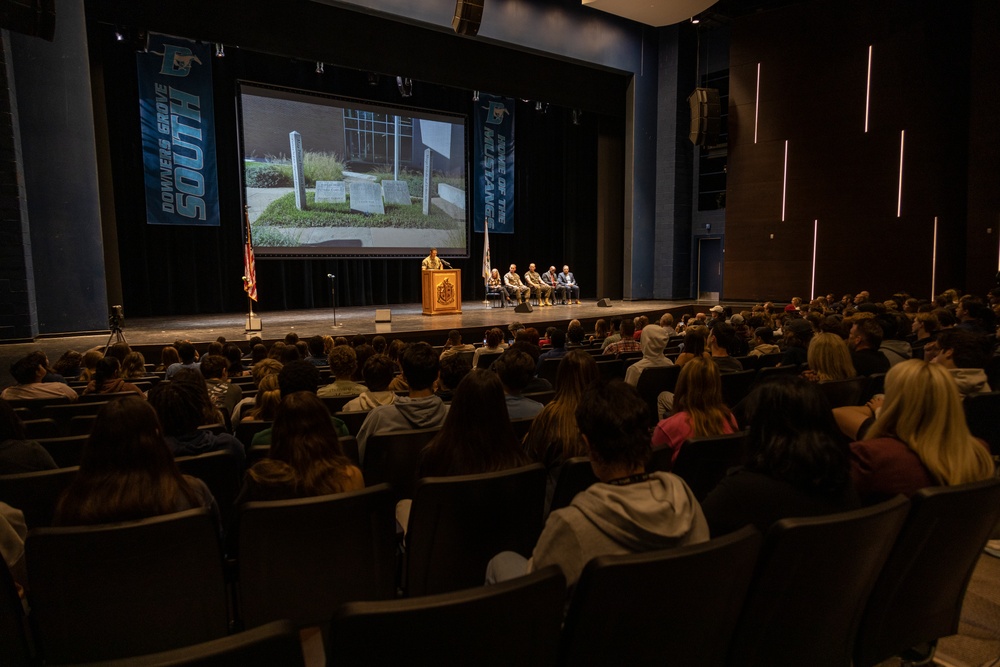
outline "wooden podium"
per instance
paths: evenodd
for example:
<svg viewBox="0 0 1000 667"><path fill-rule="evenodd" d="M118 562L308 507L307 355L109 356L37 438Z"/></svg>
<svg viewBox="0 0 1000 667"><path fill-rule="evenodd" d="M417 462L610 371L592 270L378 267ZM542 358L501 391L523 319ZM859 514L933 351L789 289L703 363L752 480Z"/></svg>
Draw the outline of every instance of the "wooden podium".
<svg viewBox="0 0 1000 667"><path fill-rule="evenodd" d="M461 313L461 271L457 269L443 269L439 270L422 270L422 302L424 315L437 315Z"/></svg>

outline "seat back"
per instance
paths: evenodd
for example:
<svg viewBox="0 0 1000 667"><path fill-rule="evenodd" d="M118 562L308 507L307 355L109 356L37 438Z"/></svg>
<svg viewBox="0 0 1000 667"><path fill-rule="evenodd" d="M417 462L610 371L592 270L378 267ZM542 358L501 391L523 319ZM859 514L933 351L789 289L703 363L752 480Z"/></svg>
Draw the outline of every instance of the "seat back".
<svg viewBox="0 0 1000 667"><path fill-rule="evenodd" d="M356 395L333 396L321 397L320 399L327 408L329 412L333 415L343 410L343 407L350 401L358 397L361 394L354 394Z"/></svg>
<svg viewBox="0 0 1000 667"><path fill-rule="evenodd" d="M105 401L85 403L52 404L45 407L45 416L51 418L58 424L59 434L64 435L79 434L85 432L89 432L92 422L85 427L81 425L76 427L78 433L72 433L70 423L76 417L94 417L108 403Z"/></svg>
<svg viewBox="0 0 1000 667"><path fill-rule="evenodd" d="M421 479L415 488L407 535L407 587L410 595L423 595L482 585L488 561L499 552L508 550L529 556L541 532L545 489L546 471L540 463L520 468L487 474Z"/></svg>
<svg viewBox="0 0 1000 667"><path fill-rule="evenodd" d="M88 435L73 435L69 436L44 438L37 438L37 442L47 451L59 467L67 467L78 466L82 458L83 450L89 437Z"/></svg>
<svg viewBox="0 0 1000 667"><path fill-rule="evenodd" d="M121 398L138 395L134 392L130 391L124 391L122 392L92 393L88 394L84 394L79 397L78 403L109 402Z"/></svg>
<svg viewBox="0 0 1000 667"><path fill-rule="evenodd" d="M555 394L554 390L546 390L548 391L531 392L522 394L523 397L530 399L545 405L552 401Z"/></svg>
<svg viewBox="0 0 1000 667"><path fill-rule="evenodd" d="M22 408L28 411L24 414L19 414L23 420L45 418L50 416L46 413L48 406L54 405L64 405L69 404L69 398L65 396L55 396L53 397L26 399L10 399L7 401L15 410Z"/></svg>
<svg viewBox="0 0 1000 667"><path fill-rule="evenodd" d="M208 486L218 505L224 526L230 525L235 513L234 504L242 485L242 473L239 463L233 454L225 449L195 456L176 457L175 461L181 472L201 480Z"/></svg>
<svg viewBox="0 0 1000 667"><path fill-rule="evenodd" d="M534 421L534 417L527 418L515 419L511 420L511 425L515 435L520 442L525 437Z"/></svg>
<svg viewBox="0 0 1000 667"><path fill-rule="evenodd" d="M742 666L797 664L842 666L850 664L857 625L875 580L889 553L909 509L909 500L899 497L865 509L817 517L784 519L772 526L767 532L758 565L730 647L729 664Z"/></svg>
<svg viewBox="0 0 1000 667"><path fill-rule="evenodd" d="M748 395L757 377L758 371L754 369L740 371L721 373L721 384L724 403L729 406L735 406Z"/></svg>
<svg viewBox="0 0 1000 667"><path fill-rule="evenodd" d="M354 492L300 499L246 503L240 509L238 532L238 559L242 621L250 629L277 619L290 619L298 626L326 624L339 604L346 601L391 599L395 595L396 555L394 501L388 485L383 484Z"/></svg>
<svg viewBox="0 0 1000 667"><path fill-rule="evenodd" d="M622 359L608 358L609 359L600 358L597 362L597 367L603 380L608 381L615 379L624 379L625 371L624 361Z"/></svg>
<svg viewBox="0 0 1000 667"><path fill-rule="evenodd" d="M664 391L673 392L682 367L676 364L671 366L646 368L639 377L636 388L640 395L649 407L651 419L655 422L657 421L658 409L657 402L659 394Z"/></svg>
<svg viewBox="0 0 1000 667"><path fill-rule="evenodd" d="M476 365L476 369L484 370L489 368L502 354L480 354Z"/></svg>
<svg viewBox="0 0 1000 667"><path fill-rule="evenodd" d="M363 475L366 485L389 483L393 488L393 493L397 499L412 498L421 458L421 451L441 428L399 431L371 436L367 440L363 465Z"/></svg>
<svg viewBox="0 0 1000 667"><path fill-rule="evenodd" d="M557 388L556 383L556 379L558 367L562 360L562 356L557 358L547 358L542 360L538 368L537 377L542 378L550 382L553 388Z"/></svg>
<svg viewBox="0 0 1000 667"><path fill-rule="evenodd" d="M23 420L22 423L25 439L36 440L42 438L53 438L59 435L57 422L50 418L38 418L40 419Z"/></svg>
<svg viewBox="0 0 1000 667"><path fill-rule="evenodd" d="M58 499L76 476L79 467L70 467L36 472L0 475L0 500L15 508L19 509L24 513L26 525L29 529L50 526Z"/></svg>
<svg viewBox="0 0 1000 667"><path fill-rule="evenodd" d="M799 367L796 365L790 365L788 366L761 366L756 376L755 384L760 384L766 381L770 378L781 375L799 375ZM762 355L763 358L770 355Z"/></svg>
<svg viewBox="0 0 1000 667"><path fill-rule="evenodd" d="M178 649L140 656L102 662L100 667L225 667L229 666L250 667L305 667L303 648L298 629L289 620L275 622L226 637Z"/></svg>
<svg viewBox="0 0 1000 667"><path fill-rule="evenodd" d="M863 404L861 399L868 381L863 375L842 380L818 382L820 389L826 396L832 407L855 406Z"/></svg>
<svg viewBox="0 0 1000 667"><path fill-rule="evenodd" d="M28 667L35 664L32 659L32 648L27 631L27 622L23 606L10 571L4 559L0 558L0 646L3 652L4 663L13 667Z"/></svg>
<svg viewBox="0 0 1000 667"><path fill-rule="evenodd" d="M1000 455L1000 420L997 416L1000 412L1000 391L995 391L990 393L967 396L962 403L969 429L973 435L987 442L994 456Z"/></svg>
<svg viewBox="0 0 1000 667"><path fill-rule="evenodd" d="M260 432L273 427L273 421L241 421L234 426L234 435L246 448L250 447L254 437Z"/></svg>
<svg viewBox="0 0 1000 667"><path fill-rule="evenodd" d="M351 435L357 435L359 431L370 411L353 411L349 412L337 412L334 416L343 422Z"/></svg>
<svg viewBox="0 0 1000 667"><path fill-rule="evenodd" d="M92 526L31 529L25 545L30 585L31 621L41 655L50 664L106 660L166 650L226 636L228 629L228 609L218 528L207 507L138 521Z"/></svg>
<svg viewBox="0 0 1000 667"><path fill-rule="evenodd" d="M777 366L781 361L784 355L781 351L776 353L772 353L760 355L759 356L757 364L757 368L760 369Z"/></svg>
<svg viewBox="0 0 1000 667"><path fill-rule="evenodd" d="M859 630L854 664L864 667L876 664L908 648L956 633L966 589L985 543L1000 517L1000 479L992 479L982 482L950 487L934 487L921 490L911 498L912 509L869 599Z"/></svg>
<svg viewBox="0 0 1000 667"><path fill-rule="evenodd" d="M561 465L550 507L550 512L568 506L577 494L585 490L595 483L599 481L593 471L589 457L585 456L569 458Z"/></svg>
<svg viewBox="0 0 1000 667"><path fill-rule="evenodd" d="M444 665L511 666L551 666L555 661L565 596L565 579L556 565L531 574L491 586L478 586L472 589L425 597L378 602L354 602L345 605L334 615L327 644L329 664L358 665L405 665L422 656Z"/></svg>
<svg viewBox="0 0 1000 667"><path fill-rule="evenodd" d="M859 404L864 404L877 394L884 394L884 385L885 373L874 373L866 377L865 387L862 393Z"/></svg>
<svg viewBox="0 0 1000 667"><path fill-rule="evenodd" d="M682 445L670 471L684 479L698 500L702 501L721 480L729 469L741 463L743 457L746 432L742 431L731 434L694 438L690 438Z"/></svg>
<svg viewBox="0 0 1000 667"><path fill-rule="evenodd" d="M560 644L559 665L683 665L720 666L725 663L727 648L749 586L763 537L749 525L738 532L704 543L666 550L628 555L598 557L588 563L574 591ZM684 611L680 614L668 600L683 601Z"/></svg>

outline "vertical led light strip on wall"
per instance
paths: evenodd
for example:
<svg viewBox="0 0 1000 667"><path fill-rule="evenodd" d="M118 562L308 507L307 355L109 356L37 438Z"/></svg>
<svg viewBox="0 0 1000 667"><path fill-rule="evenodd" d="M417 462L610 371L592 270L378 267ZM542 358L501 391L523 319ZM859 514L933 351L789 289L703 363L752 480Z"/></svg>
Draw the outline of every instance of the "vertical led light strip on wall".
<svg viewBox="0 0 1000 667"><path fill-rule="evenodd" d="M816 274L817 252L818 224L818 218L814 222L814 239L813 244L812 267L811 287L810 296L810 301L815 300L815 280Z"/></svg>
<svg viewBox="0 0 1000 667"><path fill-rule="evenodd" d="M757 83L756 87L755 110L754 139L754 143L757 144L758 130L759 107L760 87L760 81L761 63L758 61L757 68Z"/></svg>
<svg viewBox="0 0 1000 667"><path fill-rule="evenodd" d="M788 153L788 140L785 141L784 165L783 174L782 197L782 208L781 221L784 222L786 217L786 201L787 179Z"/></svg>
<svg viewBox="0 0 1000 667"><path fill-rule="evenodd" d="M931 295L930 300L933 302L936 297L936 264L937 250L938 228L938 217L934 216L934 223L933 239L932 252L932 274Z"/></svg>
<svg viewBox="0 0 1000 667"><path fill-rule="evenodd" d="M905 130L901 130L900 149L899 180L897 207L897 218L901 217L901 202L902 198L903 176L904 143L905 141Z"/></svg>
<svg viewBox="0 0 1000 667"><path fill-rule="evenodd" d="M869 115L870 103L871 81L872 55L872 47L870 44L868 52L868 60L867 79L866 90L865 113L865 123L864 130L867 134L869 127Z"/></svg>

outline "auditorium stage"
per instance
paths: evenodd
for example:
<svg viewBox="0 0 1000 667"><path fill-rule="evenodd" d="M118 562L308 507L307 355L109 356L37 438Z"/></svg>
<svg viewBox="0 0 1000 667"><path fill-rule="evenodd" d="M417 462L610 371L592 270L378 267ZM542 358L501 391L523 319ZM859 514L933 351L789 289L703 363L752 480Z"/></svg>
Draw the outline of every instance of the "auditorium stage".
<svg viewBox="0 0 1000 667"><path fill-rule="evenodd" d="M263 325L262 332L245 333L246 314L231 313L208 315L130 318L127 311L123 333L129 344L143 352L149 361L156 361L160 347L180 338L188 338L200 348L221 336L235 342L244 342L254 335L259 335L267 341L282 339L288 332L296 332L302 339L316 334L348 337L358 333L410 340L426 340L436 345L444 343L450 329L460 329L466 342L481 340L485 329L495 326L505 329L511 322L518 321L543 331L546 326L565 327L570 319L579 319L589 331L598 318L647 315L653 320L668 310L676 314L707 310L714 302L648 300L634 301L613 300L610 307L597 307L597 300L589 299L579 304L534 308L532 313L515 313L513 308L492 308L480 301L464 302L462 314L425 316L420 303L377 306L390 309L391 323L375 323L376 306L336 309L336 327L333 308L286 311L262 311L258 313ZM10 363L31 350L43 349L52 362L68 349L82 351L108 343L109 332L41 337L32 343L15 343L0 345L0 387L12 383L8 370Z"/></svg>

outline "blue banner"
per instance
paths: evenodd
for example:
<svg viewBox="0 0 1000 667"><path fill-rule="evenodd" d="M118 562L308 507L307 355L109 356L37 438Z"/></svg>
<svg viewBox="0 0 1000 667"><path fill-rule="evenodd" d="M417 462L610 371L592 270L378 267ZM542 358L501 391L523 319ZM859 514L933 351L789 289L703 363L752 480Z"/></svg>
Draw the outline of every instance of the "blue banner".
<svg viewBox="0 0 1000 667"><path fill-rule="evenodd" d="M475 158L474 175L475 183L474 232L483 232L486 225L491 233L514 234L514 99L481 94L475 110Z"/></svg>
<svg viewBox="0 0 1000 667"><path fill-rule="evenodd" d="M148 224L220 226L215 138L210 45L150 32L147 52L137 54L137 61L147 219Z"/></svg>

